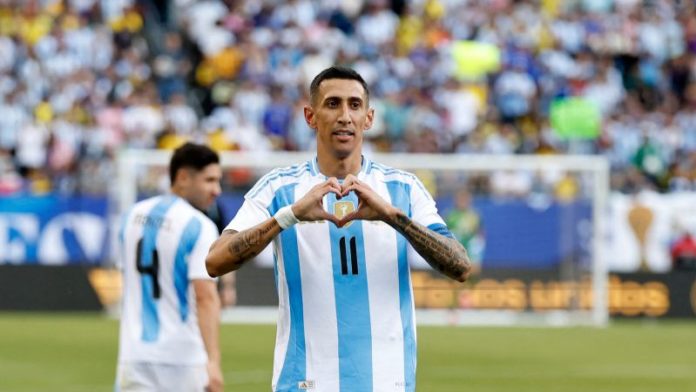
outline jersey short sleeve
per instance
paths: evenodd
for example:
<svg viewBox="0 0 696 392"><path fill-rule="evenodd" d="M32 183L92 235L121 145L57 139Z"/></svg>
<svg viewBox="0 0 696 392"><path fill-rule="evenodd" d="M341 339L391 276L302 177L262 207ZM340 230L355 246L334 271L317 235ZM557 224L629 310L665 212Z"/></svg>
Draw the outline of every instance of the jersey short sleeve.
<svg viewBox="0 0 696 392"><path fill-rule="evenodd" d="M226 226L225 230L231 229L238 232L252 227L270 218L270 215L266 209L261 204L258 200L246 198L243 204L231 222Z"/></svg>
<svg viewBox="0 0 696 392"><path fill-rule="evenodd" d="M240 231L250 228L266 220L271 217L267 209L274 197L273 187L271 181L278 176L279 169L275 169L259 180L245 196L245 201L235 216L225 229Z"/></svg>
<svg viewBox="0 0 696 392"><path fill-rule="evenodd" d="M446 224L438 212L435 201L418 178L414 177L411 189L411 206L412 220L438 233L451 238L454 238L452 234L447 227ZM409 243L407 252L410 265L416 268L430 268L428 264Z"/></svg>
<svg viewBox="0 0 696 392"><path fill-rule="evenodd" d="M421 224L432 230L449 237L453 237L442 218L438 213L435 201L418 178L414 177L412 186L411 187L411 195L412 219L416 222Z"/></svg>

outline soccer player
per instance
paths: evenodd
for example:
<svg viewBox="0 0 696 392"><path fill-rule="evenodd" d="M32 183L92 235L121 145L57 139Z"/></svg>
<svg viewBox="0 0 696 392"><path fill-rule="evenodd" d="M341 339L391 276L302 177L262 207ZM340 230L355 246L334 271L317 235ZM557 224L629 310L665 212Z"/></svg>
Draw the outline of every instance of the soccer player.
<svg viewBox="0 0 696 392"><path fill-rule="evenodd" d="M305 120L316 131L317 157L294 166L276 169L260 179L246 195L244 204L211 249L205 264L212 277L238 269L274 240L279 310L272 387L277 392L313 390L324 392L414 391L415 387L416 359L416 335L413 297L409 269L410 247L416 250L431 266L457 281L465 281L470 271L470 263L466 251L450 233L438 213L433 199L414 175L379 164L362 155L363 133L371 127L374 111L369 106L369 92L362 77L350 68L331 67L318 74L310 85L310 104L304 108Z"/></svg>
<svg viewBox="0 0 696 392"><path fill-rule="evenodd" d="M187 142L174 152L169 165L171 193L139 201L124 218L119 235L122 255L123 295L116 391L223 391L223 385L218 337L219 329L220 302L215 280L206 273L205 259L211 244L218 238L218 231L214 223L201 211L207 209L220 193L221 170L218 155L208 147Z"/></svg>

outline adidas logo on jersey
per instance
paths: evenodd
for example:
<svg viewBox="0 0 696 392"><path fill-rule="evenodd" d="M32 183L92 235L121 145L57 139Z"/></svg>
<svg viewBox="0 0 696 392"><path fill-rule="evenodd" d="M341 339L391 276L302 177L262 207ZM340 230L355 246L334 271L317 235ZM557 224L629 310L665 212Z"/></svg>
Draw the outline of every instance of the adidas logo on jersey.
<svg viewBox="0 0 696 392"><path fill-rule="evenodd" d="M303 381L300 381L298 384L298 388L301 390L307 390L314 389L315 387L315 382L312 380L307 380Z"/></svg>

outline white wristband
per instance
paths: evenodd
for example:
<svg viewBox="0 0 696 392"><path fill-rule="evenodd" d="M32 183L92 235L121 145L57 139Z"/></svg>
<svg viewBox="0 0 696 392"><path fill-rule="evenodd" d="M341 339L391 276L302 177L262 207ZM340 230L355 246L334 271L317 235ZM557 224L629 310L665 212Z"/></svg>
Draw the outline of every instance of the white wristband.
<svg viewBox="0 0 696 392"><path fill-rule="evenodd" d="M293 212L291 206L288 205L278 210L274 216L279 225L283 229L285 229L299 222L299 221Z"/></svg>

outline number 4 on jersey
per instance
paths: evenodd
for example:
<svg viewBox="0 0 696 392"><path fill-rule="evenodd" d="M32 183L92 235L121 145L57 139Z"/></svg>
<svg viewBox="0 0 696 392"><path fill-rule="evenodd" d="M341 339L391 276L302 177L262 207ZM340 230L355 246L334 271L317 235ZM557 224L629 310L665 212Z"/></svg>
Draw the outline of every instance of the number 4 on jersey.
<svg viewBox="0 0 696 392"><path fill-rule="evenodd" d="M142 238L137 242L136 267L139 273L147 275L151 277L153 284L153 292L152 294L153 298L158 299L160 298L160 286L158 280L158 272L159 266L158 253L156 249L153 249L151 257L151 264L146 266L142 264L143 255L143 251L142 247L143 243L143 239Z"/></svg>

